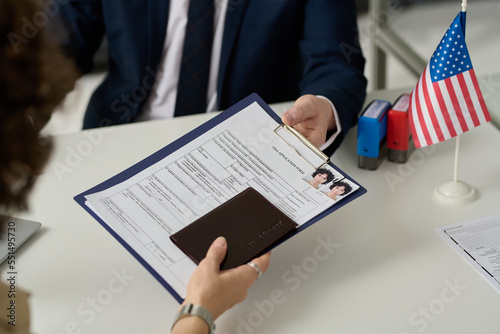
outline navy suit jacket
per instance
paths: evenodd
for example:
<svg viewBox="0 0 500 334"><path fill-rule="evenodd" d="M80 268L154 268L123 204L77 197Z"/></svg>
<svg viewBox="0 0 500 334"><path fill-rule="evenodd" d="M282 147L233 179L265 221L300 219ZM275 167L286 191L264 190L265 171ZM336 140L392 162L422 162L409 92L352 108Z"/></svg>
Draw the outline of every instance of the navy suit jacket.
<svg viewBox="0 0 500 334"><path fill-rule="evenodd" d="M223 110L255 91L268 103L294 100L305 94L323 95L334 103L342 123L343 133L327 153L332 153L350 127L355 124L365 98L366 80L363 75L364 61L358 40L355 1L339 0L229 0L226 17L217 87L219 109ZM94 55L106 34L109 47L108 75L92 96L84 120L84 128L89 128L134 122L153 87L162 54L168 15L168 0L70 0L65 4L60 4L59 18L68 33L65 46L84 74L92 69Z"/></svg>

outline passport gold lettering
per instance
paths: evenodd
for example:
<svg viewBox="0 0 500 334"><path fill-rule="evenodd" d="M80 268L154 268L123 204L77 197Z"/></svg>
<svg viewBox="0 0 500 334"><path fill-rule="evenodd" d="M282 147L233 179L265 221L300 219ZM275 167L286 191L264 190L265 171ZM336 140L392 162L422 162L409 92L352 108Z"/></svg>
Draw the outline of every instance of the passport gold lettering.
<svg viewBox="0 0 500 334"><path fill-rule="evenodd" d="M255 246L258 242L263 240L270 236L271 235L276 231L283 227L283 222L280 220L264 231L257 235L257 236L247 243L249 247L251 247Z"/></svg>

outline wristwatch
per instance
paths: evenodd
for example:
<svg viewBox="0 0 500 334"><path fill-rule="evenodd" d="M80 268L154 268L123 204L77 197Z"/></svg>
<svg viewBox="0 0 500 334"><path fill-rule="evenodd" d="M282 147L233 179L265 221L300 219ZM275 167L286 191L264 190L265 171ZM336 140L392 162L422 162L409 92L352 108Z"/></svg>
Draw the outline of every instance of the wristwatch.
<svg viewBox="0 0 500 334"><path fill-rule="evenodd" d="M215 325L211 314L209 310L204 307L200 305L188 304L182 306L176 315L172 327L173 328L177 322L179 320L187 316L197 316L204 320L208 326L209 330L209 334L215 334Z"/></svg>

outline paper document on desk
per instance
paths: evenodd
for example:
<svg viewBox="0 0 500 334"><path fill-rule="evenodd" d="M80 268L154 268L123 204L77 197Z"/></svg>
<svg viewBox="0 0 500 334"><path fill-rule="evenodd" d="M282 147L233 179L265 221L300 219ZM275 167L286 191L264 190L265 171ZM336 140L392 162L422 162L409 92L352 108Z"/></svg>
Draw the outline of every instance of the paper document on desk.
<svg viewBox="0 0 500 334"><path fill-rule="evenodd" d="M500 215L454 224L444 227L436 228L436 232L485 278L489 282L490 282L497 291L500 292Z"/></svg>
<svg viewBox="0 0 500 334"><path fill-rule="evenodd" d="M188 280L197 265L170 240L170 236L249 187L253 188L299 225L299 231L344 205L366 191L332 164L322 164L321 159L309 154L286 132L275 133L279 118L254 94L183 137L123 172L74 198L111 233L180 301L185 296ZM311 176L319 166L330 171L333 177L316 188ZM350 191L333 199L328 187L338 180L346 182Z"/></svg>

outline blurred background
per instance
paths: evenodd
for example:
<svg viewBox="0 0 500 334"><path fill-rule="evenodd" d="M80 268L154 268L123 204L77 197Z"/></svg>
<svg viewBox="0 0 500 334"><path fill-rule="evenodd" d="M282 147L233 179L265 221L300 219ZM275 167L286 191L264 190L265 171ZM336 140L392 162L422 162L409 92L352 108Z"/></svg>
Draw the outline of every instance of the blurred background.
<svg viewBox="0 0 500 334"><path fill-rule="evenodd" d="M386 26L400 38L423 63L427 63L446 30L461 9L461 0L389 0L384 5L383 14L377 22ZM478 77L484 96L495 96L493 103L497 106L495 113L500 113L500 76L494 74L500 74L500 0L473 0L468 2L467 14L466 41L475 71ZM44 134L61 134L75 132L80 130L85 109L90 95L105 76L107 67L106 63L107 45L105 40L95 58L96 65L93 72L80 78L75 89L58 110L44 130ZM368 92L384 88L377 86L373 77L374 66L378 69L383 68L374 60L373 38L376 34L372 5L383 1L357 0L360 45L366 60L365 75L369 79ZM409 70L397 56L387 52L385 59L385 89L407 88L410 93L420 76ZM498 127L500 116L492 113L493 120Z"/></svg>

